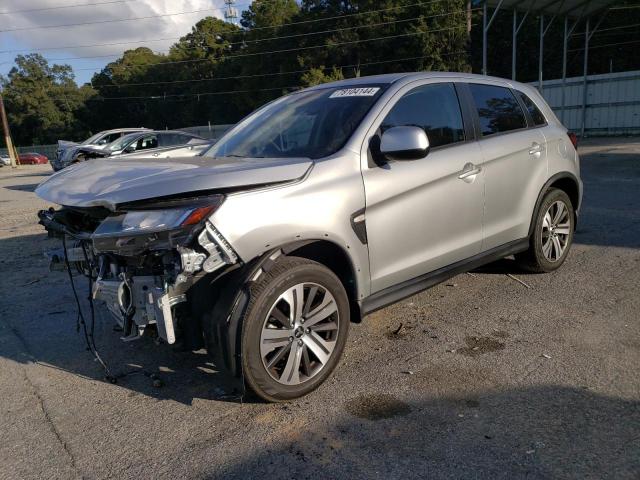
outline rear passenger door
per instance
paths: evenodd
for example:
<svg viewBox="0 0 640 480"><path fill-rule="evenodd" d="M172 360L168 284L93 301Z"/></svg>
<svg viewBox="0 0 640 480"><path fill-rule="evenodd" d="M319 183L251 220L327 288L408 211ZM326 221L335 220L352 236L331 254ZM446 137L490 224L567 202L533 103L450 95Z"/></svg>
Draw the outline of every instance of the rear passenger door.
<svg viewBox="0 0 640 480"><path fill-rule="evenodd" d="M482 153L485 184L485 195L484 230L482 250L486 251L527 236L532 214L531 208L547 175L547 163L546 140L540 128L536 128L528 112L524 110L514 91L504 86L485 84L468 84L470 99L476 115L476 125L479 136L479 145Z"/></svg>

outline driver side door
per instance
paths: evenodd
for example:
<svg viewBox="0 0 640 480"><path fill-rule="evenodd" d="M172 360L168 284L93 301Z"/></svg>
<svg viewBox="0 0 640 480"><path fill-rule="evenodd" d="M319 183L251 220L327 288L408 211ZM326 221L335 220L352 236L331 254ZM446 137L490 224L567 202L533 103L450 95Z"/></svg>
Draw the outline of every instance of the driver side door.
<svg viewBox="0 0 640 480"><path fill-rule="evenodd" d="M465 125L458 93L453 83L439 82L405 86L385 108L373 127L374 131L362 167L366 201L365 215L370 261L371 293L377 292L478 254L481 250L484 189L484 174L474 160L479 157L477 144L470 125ZM423 158L415 160L392 160L371 162L378 154L374 151L386 129L398 126L417 126L425 130L431 146L430 152Z"/></svg>

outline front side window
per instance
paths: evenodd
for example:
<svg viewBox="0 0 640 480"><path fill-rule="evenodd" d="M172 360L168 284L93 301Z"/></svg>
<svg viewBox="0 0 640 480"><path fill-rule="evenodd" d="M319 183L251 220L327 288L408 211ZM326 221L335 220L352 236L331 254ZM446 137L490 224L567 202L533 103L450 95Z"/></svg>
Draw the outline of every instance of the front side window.
<svg viewBox="0 0 640 480"><path fill-rule="evenodd" d="M210 157L240 157L263 158L302 157L315 159L330 155L342 148L372 106L382 94L384 85L360 85L355 87L333 87L295 93L282 98L258 110L225 136L203 155Z"/></svg>
<svg viewBox="0 0 640 480"><path fill-rule="evenodd" d="M537 126L546 124L546 119L542 113L531 99L525 94L523 92L517 91L517 92L532 118L535 125Z"/></svg>
<svg viewBox="0 0 640 480"><path fill-rule="evenodd" d="M450 83L440 83L420 86L415 88L404 95L393 107L383 121L380 128L382 133L390 128L400 126L416 126L422 128L426 133L432 148L464 141L465 137L462 116L458 99L454 86Z"/></svg>
<svg viewBox="0 0 640 480"><path fill-rule="evenodd" d="M526 119L524 113L514 96L508 88L490 85L478 84L470 84L469 86L478 113L482 135L486 136L498 133L525 128L526 126Z"/></svg>

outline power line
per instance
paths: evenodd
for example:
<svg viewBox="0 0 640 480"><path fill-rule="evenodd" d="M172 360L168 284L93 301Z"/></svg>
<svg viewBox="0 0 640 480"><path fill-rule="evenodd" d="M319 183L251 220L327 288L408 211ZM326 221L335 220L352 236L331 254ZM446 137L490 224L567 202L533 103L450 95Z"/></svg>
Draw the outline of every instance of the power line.
<svg viewBox="0 0 640 480"><path fill-rule="evenodd" d="M408 22L416 20L423 20L462 13L467 13L466 9L458 11L450 12L428 16L422 16L405 19L362 25L312 32L298 34L270 37L262 39L224 43L224 46L241 45L260 42L296 38L307 37L313 35L325 34L358 29L369 28ZM109 54L93 56L82 56L55 58L47 58L48 61L60 61L86 59L96 59L122 56L122 53L116 54ZM196 49L201 47L194 46L192 47L186 47L186 49Z"/></svg>
<svg viewBox="0 0 640 480"><path fill-rule="evenodd" d="M154 82L146 82L108 85L101 85L100 88L118 88L138 86L166 85L175 84L193 83L210 81L237 80L263 77L268 76L275 76L306 73L315 69L313 68L292 71L245 75L221 77L216 77L201 79L177 80ZM322 67L321 70L331 70L334 68L345 68L362 67L381 64L401 62L413 60L417 60L431 57L433 55L421 55L423 56L406 57L404 58L362 63L357 64L337 65L330 67ZM443 56L455 55L465 53L467 51L457 51L443 54Z"/></svg>
<svg viewBox="0 0 640 480"><path fill-rule="evenodd" d="M17 49L0 51L0 53L10 53L33 52L39 52L51 50L66 50L82 48L87 48L109 46L126 45L136 43L144 43L166 41L175 40L183 37L166 37L164 38L117 42L111 42L98 44L76 45L72 45L52 47L41 47L37 49Z"/></svg>
<svg viewBox="0 0 640 480"><path fill-rule="evenodd" d="M600 28L594 32L594 35L598 35L601 32L623 29L640 26L640 23L634 23L636 24L631 24L627 25L619 26L608 28L600 29ZM576 32L578 33L574 33L570 36L580 36L585 34L585 32Z"/></svg>
<svg viewBox="0 0 640 480"><path fill-rule="evenodd" d="M219 60L223 60L281 53L297 52L303 50L308 50L320 48L329 48L339 46L354 44L412 36L430 33L435 33L444 31L448 31L466 28L466 24L453 27L428 30L423 30L402 34L349 41L326 44L299 47L263 52L257 52L233 55L226 55ZM165 65L194 63L208 61L212 60L209 58L196 59L173 61L150 63L142 65L119 65L120 68L126 69L140 67L148 67L158 65L167 66ZM91 70L95 70L95 68L77 68L76 71Z"/></svg>
<svg viewBox="0 0 640 480"><path fill-rule="evenodd" d="M368 28L406 22L416 20L423 20L440 17L452 15L460 13L467 13L467 9L426 16L421 15L421 16L405 19L396 20L363 25L339 28L327 30L279 36L250 40L245 40L237 42L232 42L226 44L228 45L232 45L254 43L277 40L304 37L314 35L331 33L362 28ZM472 10L477 12L481 8L477 8ZM190 47L193 48L200 48L198 47Z"/></svg>
<svg viewBox="0 0 640 480"><path fill-rule="evenodd" d="M589 50L600 48L615 46L625 45L639 43L640 39L636 40L623 42L619 42L606 44L591 46L589 46ZM568 50L569 52L582 51L584 50L584 47L580 47L582 48L579 48Z"/></svg>
<svg viewBox="0 0 640 480"><path fill-rule="evenodd" d="M21 13L25 13L63 9L75 8L79 7L98 6L138 1L140 0L113 0L97 3L89 3L81 4L65 5L49 7L37 8L31 9L17 10L5 12L0 12L0 15L14 14Z"/></svg>
<svg viewBox="0 0 640 480"><path fill-rule="evenodd" d="M69 24L49 25L29 27L22 27L10 29L0 30L1 33L20 31L35 30L48 29L63 28L79 26L103 24L133 21L156 18L183 15L213 11L219 11L226 10L223 8L206 8L208 9L203 9L165 14L161 14L138 17L134 17L123 19L116 19L87 22L75 23Z"/></svg>
<svg viewBox="0 0 640 480"><path fill-rule="evenodd" d="M429 0L431 1L414 3L407 5L402 5L380 9L335 16L319 18L287 23L269 25L258 27L254 27L248 30L240 30L232 33L244 33L261 30L269 28L277 28L294 25L313 23L362 15L383 12L400 9L409 8L416 6L424 6L444 1L446 0ZM96 44L92 44L75 47L71 46L63 47L48 47L37 50L28 50L35 52L43 50L78 48L87 48L97 46L105 46L138 43L176 39L183 38L181 37L169 37L162 39L155 39L127 42L119 42ZM73 26L90 24L103 22L87 22L89 23L43 27L30 27L27 29L49 28L67 26ZM137 20L139 18L130 18L132 19L109 20L109 22ZM1 53L14 53L26 50L6 50ZM159 16L176 15L184 14L189 12L160 15ZM15 31L15 30L1 30L0 33L4 32ZM236 6L243 8L251 4ZM142 18L154 18L158 16L141 17L139 17ZM225 10L223 9L204 9L207 10Z"/></svg>
<svg viewBox="0 0 640 480"><path fill-rule="evenodd" d="M385 9L370 10L348 14L338 15L330 17L324 17L316 19L311 19L279 24L269 25L258 27L253 27L246 31L252 32L262 30L269 28L278 28L288 26L305 24L337 19L349 18L355 16L363 15L382 12L400 9L409 8L416 6L424 6L441 2L447 0L432 0L424 2L419 2L407 5L402 5L384 8ZM245 31L241 31L240 33Z"/></svg>
<svg viewBox="0 0 640 480"><path fill-rule="evenodd" d="M138 96L110 97L105 97L90 99L94 101L111 100L131 100L150 99L157 100L161 99L182 97L184 98L217 95L225 95L241 93L246 93L281 90L306 88L298 84L293 86L286 86L258 89L237 90L227 91L204 92L183 94L166 94L160 95ZM323 68L323 70L329 70L335 68L347 68L357 66L369 66L377 64L398 62L421 59L432 57L425 55L417 57L408 57L403 59L399 59L348 65L341 65ZM466 51L458 51L444 54L440 56L449 56L453 55L466 54ZM281 74L288 73L295 73L293 72L284 72Z"/></svg>
<svg viewBox="0 0 640 480"><path fill-rule="evenodd" d="M201 96L224 95L241 93L245 93L281 90L302 88L298 85L294 86L287 86L258 89L237 90L229 91L207 92L188 94L170 94L147 96L110 97L104 97L92 99L88 99L93 101L114 100L122 100L159 99L182 97L197 97Z"/></svg>

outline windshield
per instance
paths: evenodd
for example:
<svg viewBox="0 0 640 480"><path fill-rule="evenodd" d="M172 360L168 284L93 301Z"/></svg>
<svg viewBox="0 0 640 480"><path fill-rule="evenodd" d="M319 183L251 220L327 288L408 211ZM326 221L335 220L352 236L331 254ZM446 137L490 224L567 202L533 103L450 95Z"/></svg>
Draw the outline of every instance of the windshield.
<svg viewBox="0 0 640 480"><path fill-rule="evenodd" d="M112 142L105 147L106 150L111 151L120 151L124 149L129 143L140 135L137 133L125 135Z"/></svg>
<svg viewBox="0 0 640 480"><path fill-rule="evenodd" d="M90 145L92 144L99 139L102 135L102 133L99 133L92 136L85 140L80 144L85 145Z"/></svg>
<svg viewBox="0 0 640 480"><path fill-rule="evenodd" d="M328 88L291 94L255 112L203 155L210 157L241 157L264 158L303 157L315 159L333 154L343 146L366 114L382 93L384 85L364 85L353 88Z"/></svg>

